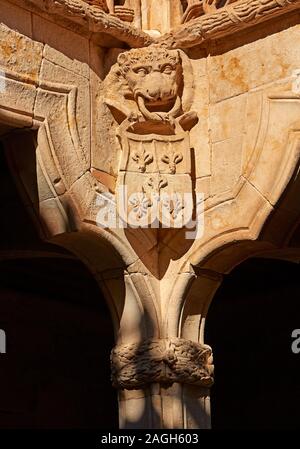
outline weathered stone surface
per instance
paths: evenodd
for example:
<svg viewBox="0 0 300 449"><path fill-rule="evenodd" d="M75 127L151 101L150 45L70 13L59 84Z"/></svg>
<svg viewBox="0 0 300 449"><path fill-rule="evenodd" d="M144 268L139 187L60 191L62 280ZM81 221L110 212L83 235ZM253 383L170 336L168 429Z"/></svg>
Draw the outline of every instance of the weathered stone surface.
<svg viewBox="0 0 300 449"><path fill-rule="evenodd" d="M12 79L8 78L8 76L2 77L5 88L3 92L1 92L1 99L2 107L7 107L9 110L12 106L17 111L23 111L28 115L32 116L35 102L36 94L36 87L31 84L27 84L21 83Z"/></svg>
<svg viewBox="0 0 300 449"><path fill-rule="evenodd" d="M212 382L211 351L204 344L204 328L208 307L225 273L252 254L295 258L296 248L288 248L290 235L300 216L298 175L300 126L300 70L298 0L182 1L127 0L121 4L111 0L59 0L55 2L35 0L4 0L0 10L0 138L10 155L10 164L26 206L37 219L45 237L71 251L87 265L104 292L113 317L116 345L112 358L115 387L120 388L120 424L125 427L209 427L209 386ZM124 198L130 214L119 210ZM241 31L250 27L249 35Z"/></svg>
<svg viewBox="0 0 300 449"><path fill-rule="evenodd" d="M247 96L238 95L240 96L235 96L224 101L211 105L210 110L211 142L215 143L229 139L235 136L242 135L245 130L245 117L247 102Z"/></svg>
<svg viewBox="0 0 300 449"><path fill-rule="evenodd" d="M230 191L235 187L241 173L242 147L242 136L236 136L213 144L212 147L212 166L211 189L211 194L214 195L223 193L227 190ZM226 185L226 190L223 189Z"/></svg>
<svg viewBox="0 0 300 449"><path fill-rule="evenodd" d="M197 344L191 341L180 339L172 339L168 340L149 340L142 343L124 345L113 349L111 356L113 383L117 388L126 389L140 389L150 383L160 383L165 386L170 386L175 382L192 384L204 386L211 386L213 381L211 375L213 371L213 367L211 363L211 348L207 346Z"/></svg>
<svg viewBox="0 0 300 449"><path fill-rule="evenodd" d="M37 82L42 58L43 45L13 31L8 27L0 23L0 63L3 69L8 69L8 70L18 74L27 76L32 82Z"/></svg>
<svg viewBox="0 0 300 449"><path fill-rule="evenodd" d="M268 83L276 81L292 74L293 70L297 69L299 65L300 50L298 45L296 44L299 40L299 24L293 27L252 43L250 43L220 55L212 56L209 62L209 75L211 82L211 101L215 102L238 95ZM291 42L295 43L291 46Z"/></svg>
<svg viewBox="0 0 300 449"><path fill-rule="evenodd" d="M196 178L211 175L211 148L209 140L210 140L209 131L209 81L206 75L206 60L200 59L200 60L191 60L193 70L194 86L193 85L194 94L192 108L193 110L197 111L199 118L197 125L190 130L190 138L191 146L194 150Z"/></svg>
<svg viewBox="0 0 300 449"><path fill-rule="evenodd" d="M78 147L77 151L83 154L79 156L85 170L90 167L90 133L91 135L90 124L91 121L90 116L91 110L90 101L90 88L89 81L83 76L78 75L70 71L59 66L56 61L52 63L45 59L44 58L41 69L40 78L41 82L50 83L54 80L59 80L59 84L63 86L66 91L69 91L68 98L64 104L65 110L67 117L69 130L71 131L73 141ZM78 142L74 142L75 139L78 134ZM56 87L59 91L59 86Z"/></svg>
<svg viewBox="0 0 300 449"><path fill-rule="evenodd" d="M29 37L33 36L32 35L32 17L30 12L25 9L19 7L5 1L1 3L0 18L1 22L11 29Z"/></svg>
<svg viewBox="0 0 300 449"><path fill-rule="evenodd" d="M54 63L61 65L69 70L80 71L79 74L88 76L88 69L87 65L89 56L89 45L87 39L84 38L75 33L68 30L54 23L39 17L40 16L33 15L33 23L32 27L33 31L33 40L48 44L45 48L44 57ZM66 62L66 57L69 57L69 63Z"/></svg>

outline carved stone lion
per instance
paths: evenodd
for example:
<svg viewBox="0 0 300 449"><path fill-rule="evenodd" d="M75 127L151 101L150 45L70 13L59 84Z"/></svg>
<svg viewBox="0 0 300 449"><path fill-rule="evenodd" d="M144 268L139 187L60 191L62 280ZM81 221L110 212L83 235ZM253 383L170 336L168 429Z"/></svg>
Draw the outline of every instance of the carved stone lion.
<svg viewBox="0 0 300 449"><path fill-rule="evenodd" d="M180 56L177 50L170 51L163 49L155 49L149 48L148 51L133 50L132 52L120 54L118 58L119 72L121 76L125 79L128 88L125 97L135 100L138 105L140 111L144 117L150 120L161 120L167 115L175 117L179 114L181 107L181 102L179 94L182 83L182 69Z"/></svg>
<svg viewBox="0 0 300 449"><path fill-rule="evenodd" d="M183 77L182 61L180 51L176 50L169 50L154 46L140 49L134 49L128 52L120 54L107 79L105 102L111 109L116 120L120 123L125 119L135 121L168 122L172 124L177 117L182 126L185 127L185 122L197 119L193 113L185 114L182 107Z"/></svg>
<svg viewBox="0 0 300 449"><path fill-rule="evenodd" d="M130 50L119 53L116 62L111 68L104 81L99 86L99 99L96 118L95 137L95 145L92 150L93 167L95 175L103 182L102 171L110 176L117 177L120 158L124 156L120 142L127 132L142 136L155 134L162 136L182 135L196 124L198 120L197 114L191 111L194 93L194 78L192 66L188 57L180 50L168 50L157 45ZM141 138L141 142L145 141Z"/></svg>

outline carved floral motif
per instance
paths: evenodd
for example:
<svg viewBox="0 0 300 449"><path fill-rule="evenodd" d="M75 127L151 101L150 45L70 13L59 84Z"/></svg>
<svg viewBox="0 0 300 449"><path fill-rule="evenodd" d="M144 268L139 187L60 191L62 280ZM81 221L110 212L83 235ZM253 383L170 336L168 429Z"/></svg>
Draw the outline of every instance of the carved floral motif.
<svg viewBox="0 0 300 449"><path fill-rule="evenodd" d="M183 161L183 157L182 153L173 151L169 154L163 154L161 158L161 161L167 164L168 164L170 174L175 174L176 172L176 165Z"/></svg>
<svg viewBox="0 0 300 449"><path fill-rule="evenodd" d="M132 157L133 160L137 163L138 169L141 173L144 173L146 170L146 166L153 162L153 156L150 152L146 152L145 149L143 149L139 152L137 151L133 152Z"/></svg>
<svg viewBox="0 0 300 449"><path fill-rule="evenodd" d="M135 194L131 196L129 202L132 206L133 211L136 215L136 219L139 220L143 218L147 213L148 209L152 205L151 201L145 194L145 192L141 192Z"/></svg>
<svg viewBox="0 0 300 449"><path fill-rule="evenodd" d="M175 193L171 196L166 197L168 198L163 198L162 205L163 208L168 211L174 220L176 220L181 212L182 212L185 206L181 195L178 195L178 193Z"/></svg>
<svg viewBox="0 0 300 449"><path fill-rule="evenodd" d="M146 183L148 187L150 187L152 191L158 194L159 194L162 189L166 187L167 187L168 183L167 179L159 175L155 177L154 176L149 178Z"/></svg>
<svg viewBox="0 0 300 449"><path fill-rule="evenodd" d="M197 385L208 387L213 384L213 375L212 352L209 346L178 338L166 339L149 340L139 343L134 343L115 347L111 354L112 381L115 388L132 390L143 388L149 384L154 383L160 383L166 386L173 384L175 382Z"/></svg>

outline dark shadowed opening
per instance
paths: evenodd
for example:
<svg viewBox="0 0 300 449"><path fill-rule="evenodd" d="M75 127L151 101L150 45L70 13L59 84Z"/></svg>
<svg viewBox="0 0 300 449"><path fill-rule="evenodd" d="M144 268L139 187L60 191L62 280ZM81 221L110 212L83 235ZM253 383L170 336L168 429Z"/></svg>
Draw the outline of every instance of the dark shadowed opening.
<svg viewBox="0 0 300 449"><path fill-rule="evenodd" d="M102 294L97 283L85 266L79 260L62 248L41 241L28 213L22 202L6 161L4 150L0 146L0 328L6 332L6 354L0 354L0 428L112 428L118 426L117 398L110 381L110 351L114 344L113 328L109 312ZM20 140L20 152L23 144Z"/></svg>
<svg viewBox="0 0 300 449"><path fill-rule="evenodd" d="M299 429L300 415L300 355L292 352L292 330L300 328L300 269L298 264L276 260L260 259L250 259L233 270L225 279L215 296L209 310L206 328L206 342L213 347L215 368L215 384L212 389L212 427L216 429L228 428L233 429L286 429Z"/></svg>

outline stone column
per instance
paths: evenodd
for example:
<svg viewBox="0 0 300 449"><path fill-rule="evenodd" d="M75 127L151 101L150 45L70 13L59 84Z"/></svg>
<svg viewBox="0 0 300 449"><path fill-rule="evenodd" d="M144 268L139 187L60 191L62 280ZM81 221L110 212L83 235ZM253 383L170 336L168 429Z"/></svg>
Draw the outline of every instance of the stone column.
<svg viewBox="0 0 300 449"><path fill-rule="evenodd" d="M155 280L146 274L134 273L125 275L124 304L115 346L111 354L112 383L119 391L120 428L173 429L209 429L211 425L210 414L210 388L213 383L213 364L212 349L204 343L204 327L209 304L222 280L222 276L209 270L200 270L196 272L178 274L170 297L171 287L162 288L160 299L155 294ZM167 309L162 304L168 304ZM167 294L172 300L168 301Z"/></svg>
<svg viewBox="0 0 300 449"><path fill-rule="evenodd" d="M190 428L210 428L209 388L213 382L212 350L209 346L180 338L170 338L168 339L151 339L138 343L117 346L113 349L111 357L112 369L112 379L114 387L119 389L120 427L125 429L134 428L159 428L163 429Z"/></svg>

